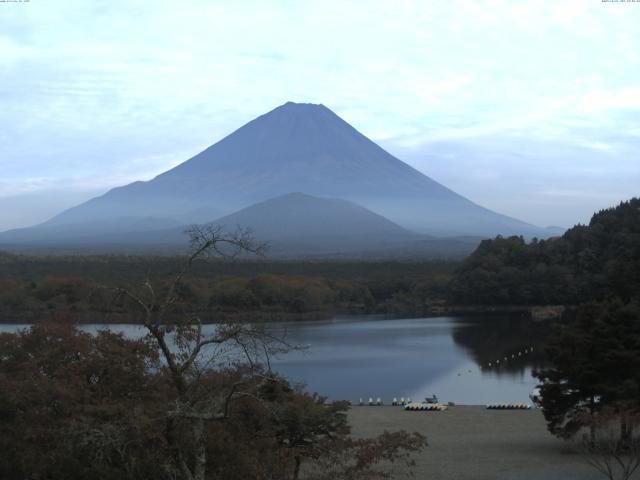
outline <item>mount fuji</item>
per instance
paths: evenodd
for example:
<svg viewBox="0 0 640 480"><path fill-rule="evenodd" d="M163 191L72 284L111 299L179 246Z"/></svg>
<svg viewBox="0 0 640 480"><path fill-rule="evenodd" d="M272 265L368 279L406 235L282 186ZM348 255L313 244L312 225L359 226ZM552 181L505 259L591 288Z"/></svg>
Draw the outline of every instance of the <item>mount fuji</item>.
<svg viewBox="0 0 640 480"><path fill-rule="evenodd" d="M190 159L146 182L141 181L113 189L105 194L62 212L43 224L0 234L0 244L12 243L64 244L69 239L88 238L174 228L178 225L209 222L270 199L297 192L314 197L345 200L410 232L434 237L490 237L498 235L550 236L546 230L485 208L451 190L391 155L323 105L289 102L253 120ZM327 230L326 236L341 233ZM287 225L287 229L295 229L297 225ZM318 214L317 207L309 219Z"/></svg>

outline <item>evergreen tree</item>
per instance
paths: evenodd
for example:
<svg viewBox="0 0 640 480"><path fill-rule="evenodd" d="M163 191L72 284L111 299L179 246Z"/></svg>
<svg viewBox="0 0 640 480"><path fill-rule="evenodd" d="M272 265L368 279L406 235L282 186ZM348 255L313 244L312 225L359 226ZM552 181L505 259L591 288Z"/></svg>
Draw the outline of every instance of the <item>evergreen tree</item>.
<svg viewBox="0 0 640 480"><path fill-rule="evenodd" d="M640 306L637 301L624 304L619 298L601 303L592 303L580 307L573 322L558 327L547 343L547 353L552 366L535 374L541 381L542 407L549 429L553 434L565 438L573 437L581 428L588 426L602 409L619 412L621 419L640 410Z"/></svg>
<svg viewBox="0 0 640 480"><path fill-rule="evenodd" d="M575 305L594 300L603 301L612 296L616 296L628 303L640 290L640 198L634 198L613 208L603 210L594 214L588 226L578 225L570 229L561 237L544 240L533 240L528 243L521 237L498 238L483 241L472 255L465 260L457 271L450 285L450 301L459 304L509 304L513 305L550 304Z"/></svg>

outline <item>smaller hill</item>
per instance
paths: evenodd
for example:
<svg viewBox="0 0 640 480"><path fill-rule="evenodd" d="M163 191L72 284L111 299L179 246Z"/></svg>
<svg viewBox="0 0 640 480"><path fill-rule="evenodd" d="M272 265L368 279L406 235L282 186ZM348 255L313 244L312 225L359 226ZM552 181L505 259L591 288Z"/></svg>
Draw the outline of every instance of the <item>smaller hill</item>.
<svg viewBox="0 0 640 480"><path fill-rule="evenodd" d="M301 193L290 193L261 202L219 219L213 222L231 231L238 227L249 228L257 240L270 242L269 254L275 256L310 256L332 254L339 256L345 254L379 252L419 240L425 237L406 230L388 219L352 202L340 199L317 197Z"/></svg>
<svg viewBox="0 0 640 480"><path fill-rule="evenodd" d="M290 193L261 202L219 219L213 223L232 228L238 225L251 228L256 237L270 240L281 239L294 239L312 237L330 237L334 238L378 236L379 238L398 237L405 239L418 236L387 219L353 202L332 198L322 198L300 193Z"/></svg>

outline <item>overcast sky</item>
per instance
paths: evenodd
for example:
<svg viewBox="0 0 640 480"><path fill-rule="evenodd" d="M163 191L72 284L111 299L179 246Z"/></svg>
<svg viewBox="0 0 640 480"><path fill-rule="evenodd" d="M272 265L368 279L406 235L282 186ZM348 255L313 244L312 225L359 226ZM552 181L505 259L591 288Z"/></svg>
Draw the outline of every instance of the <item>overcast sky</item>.
<svg viewBox="0 0 640 480"><path fill-rule="evenodd" d="M0 4L0 230L40 222L63 209L117 185L150 178L192 156L256 116L288 101L323 103L396 156L481 205L536 224L568 226L588 220L592 212L640 193L640 3L610 3L599 0L479 1L275 1L123 0L25 0Z"/></svg>

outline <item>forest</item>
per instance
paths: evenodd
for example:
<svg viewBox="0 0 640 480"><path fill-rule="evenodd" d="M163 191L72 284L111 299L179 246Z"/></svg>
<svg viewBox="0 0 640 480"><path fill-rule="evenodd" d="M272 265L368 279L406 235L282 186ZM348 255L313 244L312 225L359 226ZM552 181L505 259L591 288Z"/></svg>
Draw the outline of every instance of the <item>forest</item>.
<svg viewBox="0 0 640 480"><path fill-rule="evenodd" d="M206 322L223 318L236 317L268 320L288 318L323 318L339 313L398 313L413 314L445 300L447 285L457 264L452 261L431 261L401 262L397 261L335 262L272 261L264 259L227 261L210 258L196 261L181 286L181 294ZM180 257L98 256L39 257L4 253L0 255L0 314L2 322L37 322L56 314L64 313L78 322L99 323L109 313L109 322L137 322L126 309L112 309L108 287L140 284L148 277L166 280L180 265Z"/></svg>
<svg viewBox="0 0 640 480"><path fill-rule="evenodd" d="M527 242L521 237L498 238L483 241L472 255L465 259L457 270L449 286L448 298L452 303L479 305L514 305L576 305L593 300L602 300L614 295L626 301L637 295L640 287L640 199L634 198L615 207L603 210L594 214L588 225L577 225L570 229L561 237Z"/></svg>

